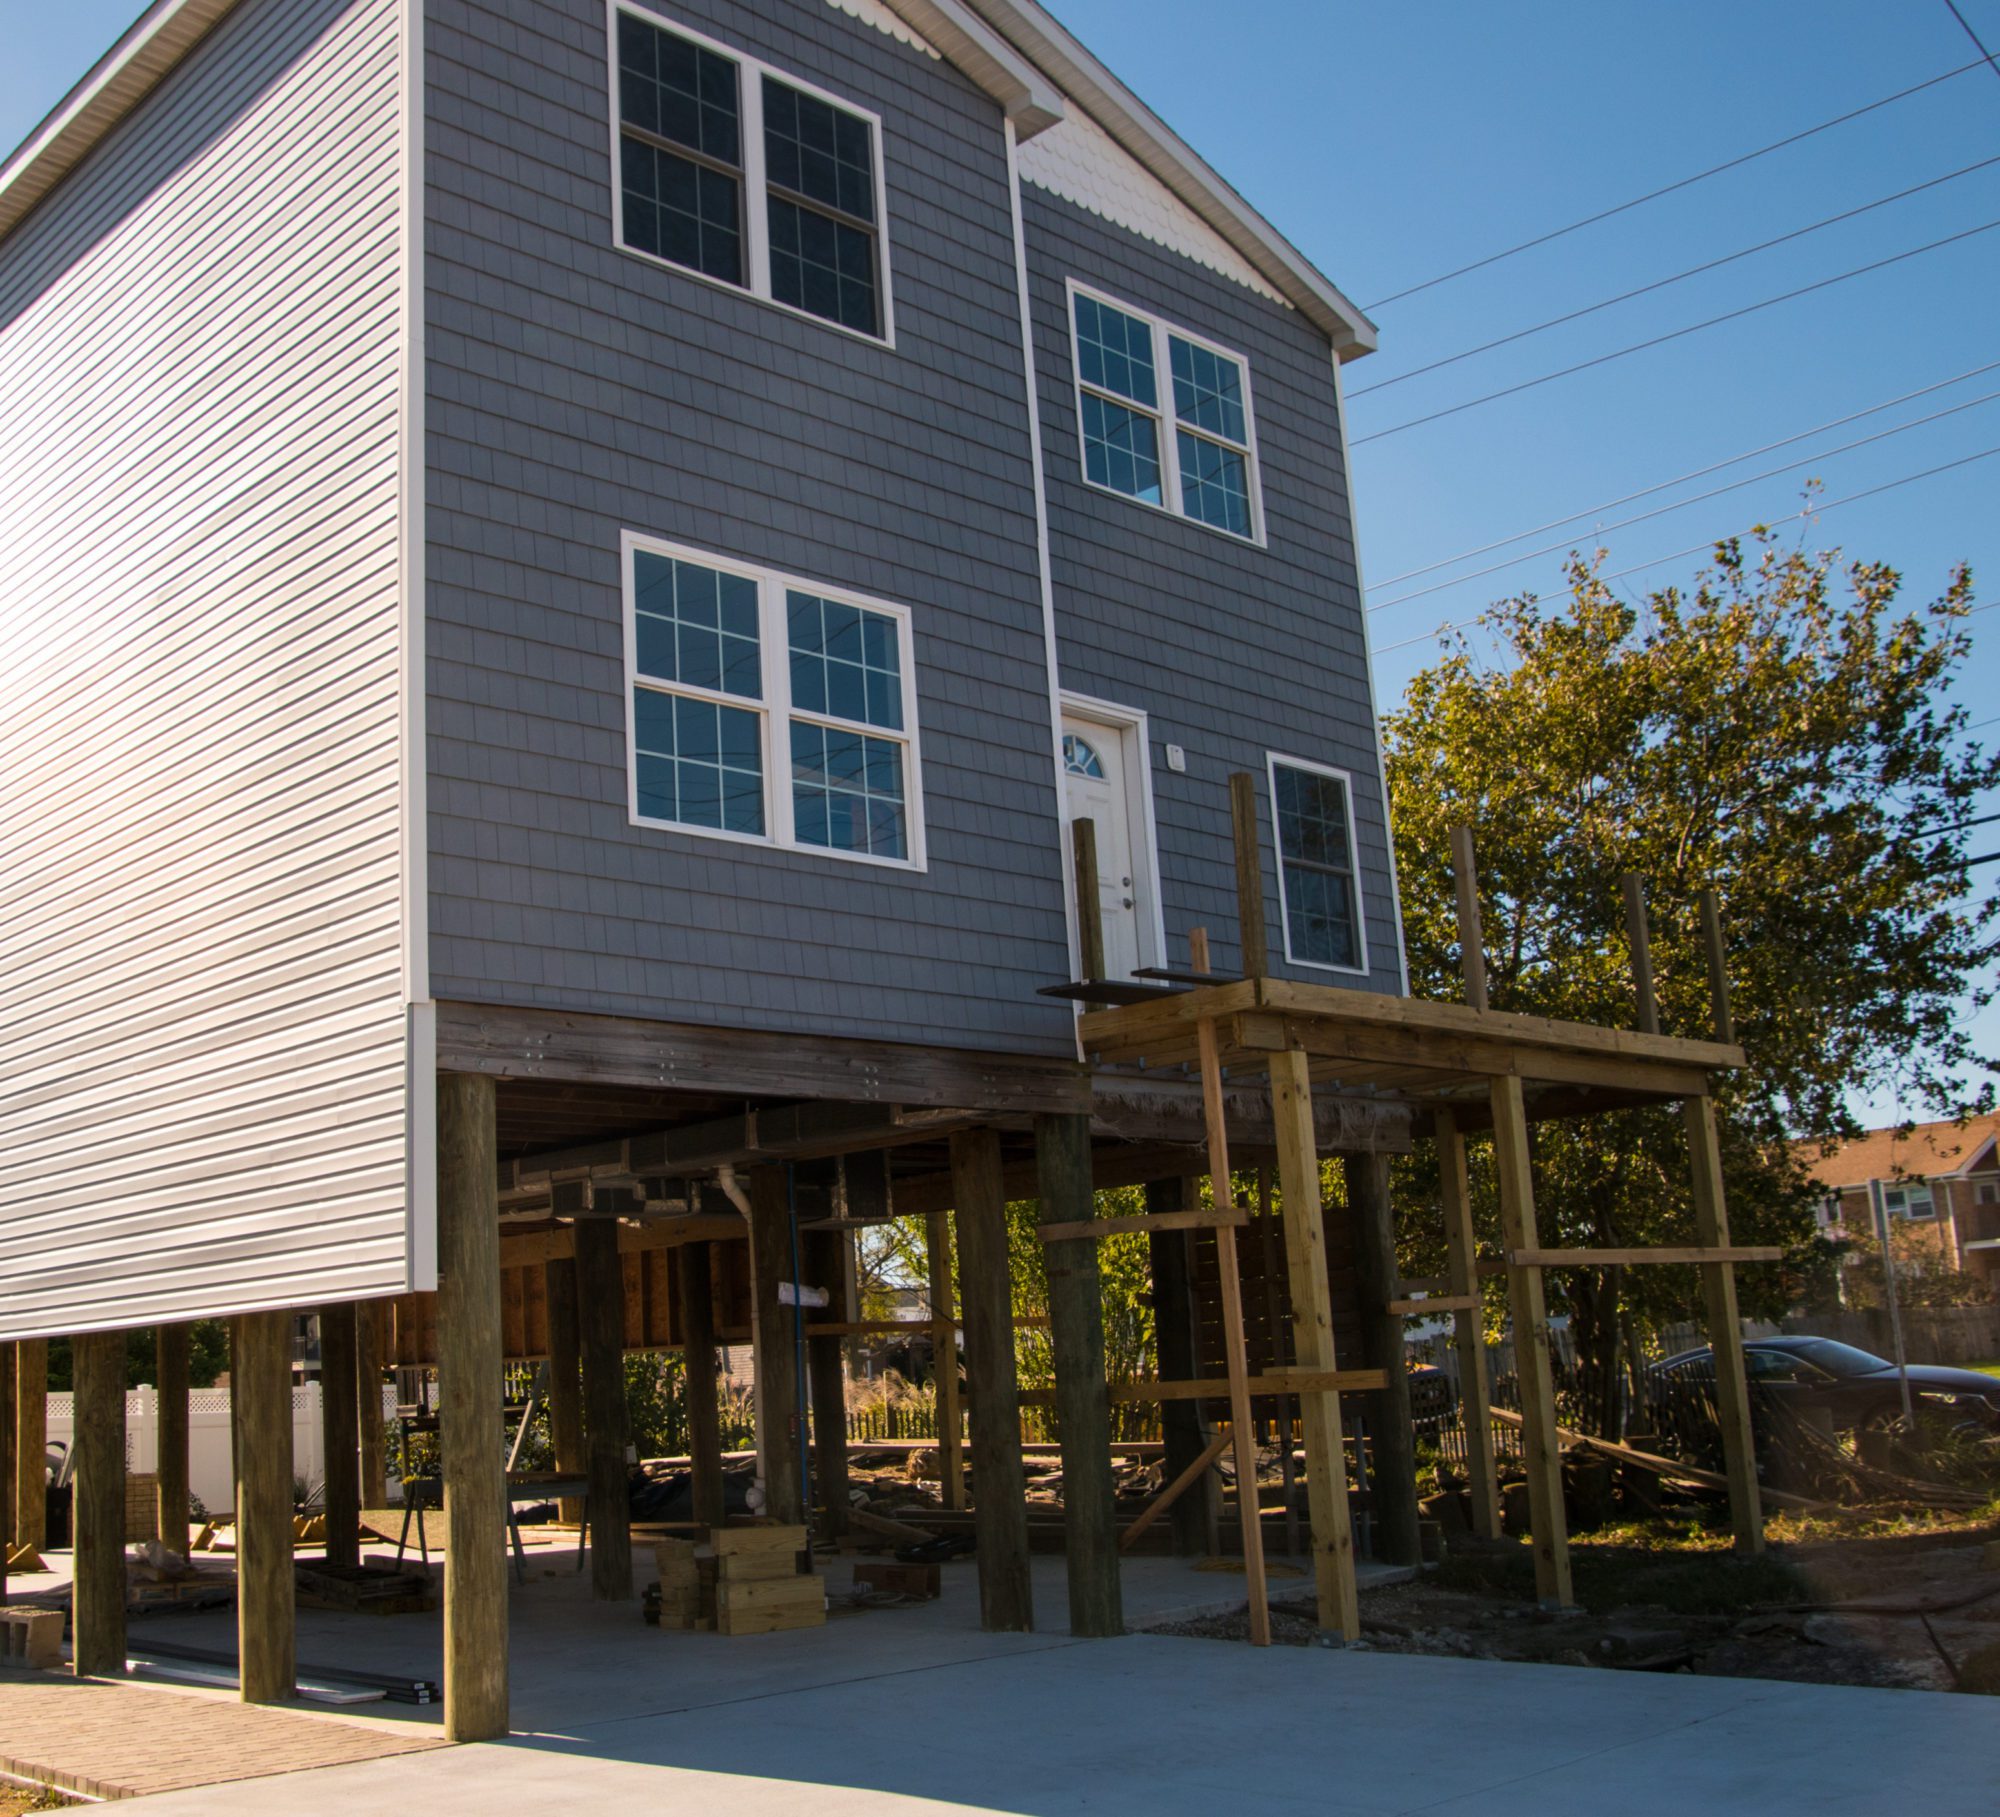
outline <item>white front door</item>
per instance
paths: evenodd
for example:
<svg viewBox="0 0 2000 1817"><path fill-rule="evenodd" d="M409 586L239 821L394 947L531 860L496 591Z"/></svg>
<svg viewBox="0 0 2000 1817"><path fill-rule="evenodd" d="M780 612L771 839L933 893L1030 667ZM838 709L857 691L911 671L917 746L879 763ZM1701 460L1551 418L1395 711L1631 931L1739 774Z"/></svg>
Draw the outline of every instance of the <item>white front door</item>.
<svg viewBox="0 0 2000 1817"><path fill-rule="evenodd" d="M1135 793L1128 764L1129 729L1065 713L1063 747L1068 820L1090 819L1094 826L1106 979L1127 979L1149 958L1141 914L1149 911L1151 889L1144 867L1148 847L1135 814Z"/></svg>

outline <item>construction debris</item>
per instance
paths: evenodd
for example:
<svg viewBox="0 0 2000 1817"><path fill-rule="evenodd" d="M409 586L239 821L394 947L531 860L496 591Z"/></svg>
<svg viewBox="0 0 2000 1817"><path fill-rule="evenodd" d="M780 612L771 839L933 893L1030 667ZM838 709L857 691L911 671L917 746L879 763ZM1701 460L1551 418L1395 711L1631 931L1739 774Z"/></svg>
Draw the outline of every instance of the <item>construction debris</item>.
<svg viewBox="0 0 2000 1817"><path fill-rule="evenodd" d="M825 1580L809 1569L808 1535L804 1526L773 1526L718 1529L707 1546L675 1539L661 1540L654 1548L660 1583L648 1589L642 1617L660 1627L736 1636L818 1626L826 1620Z"/></svg>

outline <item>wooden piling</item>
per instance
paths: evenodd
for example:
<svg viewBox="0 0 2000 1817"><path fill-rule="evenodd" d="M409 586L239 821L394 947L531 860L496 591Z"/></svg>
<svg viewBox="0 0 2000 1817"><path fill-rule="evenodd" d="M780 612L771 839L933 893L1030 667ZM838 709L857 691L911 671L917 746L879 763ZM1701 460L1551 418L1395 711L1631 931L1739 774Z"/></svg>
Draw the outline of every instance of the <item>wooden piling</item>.
<svg viewBox="0 0 2000 1817"><path fill-rule="evenodd" d="M1466 825L1452 827L1450 837L1457 923L1461 952L1461 972L1468 1004L1479 1011L1488 1008L1488 980L1472 833Z"/></svg>
<svg viewBox="0 0 2000 1817"><path fill-rule="evenodd" d="M1717 891L1706 887L1698 895L1703 942L1710 987L1714 1040L1732 1045L1736 1040L1727 963L1727 951L1720 916Z"/></svg>
<svg viewBox="0 0 2000 1817"><path fill-rule="evenodd" d="M1337 1366L1319 1167L1308 1062L1304 1052L1290 1048L1271 1055L1269 1073L1293 1321L1295 1368L1306 1373L1333 1372ZM1300 1396L1319 1626L1353 1641L1361 1634L1340 1404L1335 1393L1308 1393Z"/></svg>
<svg viewBox="0 0 2000 1817"><path fill-rule="evenodd" d="M710 1529L719 1528L725 1521L725 1485L723 1481L711 1246L707 1241L685 1245L676 1254L691 1476L692 1518Z"/></svg>
<svg viewBox="0 0 2000 1817"><path fill-rule="evenodd" d="M292 1376L292 1314L277 1310L242 1314L233 1321L230 1387L237 1462L236 1498L238 1642L241 1699L246 1703L276 1703L294 1697L296 1676Z"/></svg>
<svg viewBox="0 0 2000 1817"><path fill-rule="evenodd" d="M982 1627L990 1631L1031 1631L1032 1601L1006 1219L999 1135L989 1127L955 1131L949 1142L962 1294L963 1331L970 1390L971 1463Z"/></svg>
<svg viewBox="0 0 2000 1817"><path fill-rule="evenodd" d="M553 1466L562 1473L587 1474L588 1464L582 1401L578 1299L575 1262L570 1256L544 1263L544 1287L549 1355L548 1410ZM559 1520L572 1525L582 1522L585 1507L579 1498L563 1498L558 1505ZM683 1251L679 1264L685 1269L687 1252Z"/></svg>
<svg viewBox="0 0 2000 1817"><path fill-rule="evenodd" d="M506 1489L502 1436L504 1422L495 1081L484 1075L447 1074L438 1079L438 1344L439 1437L444 1489L444 1730L449 1742L503 1739L509 1728Z"/></svg>
<svg viewBox="0 0 2000 1817"><path fill-rule="evenodd" d="M749 1173L752 1312L759 1460L764 1482L766 1516L785 1524L798 1524L804 1517L801 1392L797 1308L781 1301L780 1286L795 1281L797 1265L785 1168L766 1165Z"/></svg>
<svg viewBox="0 0 2000 1817"><path fill-rule="evenodd" d="M353 1302L324 1304L319 1310L321 1417L324 1470L325 1559L329 1565L352 1568L360 1564L359 1525L361 1502L358 1405L355 1390L358 1340Z"/></svg>
<svg viewBox="0 0 2000 1817"><path fill-rule="evenodd" d="M1527 1471L1537 1594L1544 1607L1571 1607L1573 1600L1543 1278L1538 1266L1509 1266L1507 1274L1515 1356L1522 1411L1523 1460ZM1539 1248L1523 1088L1518 1076L1494 1077L1489 1087L1504 1242L1510 1256Z"/></svg>
<svg viewBox="0 0 2000 1817"><path fill-rule="evenodd" d="M1658 1003L1650 947L1650 935L1643 880L1637 873L1625 873L1621 878L1635 1002L1635 1027L1640 1033L1655 1034L1659 1032Z"/></svg>
<svg viewBox="0 0 2000 1817"><path fill-rule="evenodd" d="M1454 1311L1454 1339L1459 1368L1461 1416L1467 1438L1467 1474L1473 1533L1484 1539L1497 1539L1502 1535L1492 1426L1483 1311L1477 1305ZM1437 1145L1446 1240L1448 1293L1453 1298L1477 1297L1480 1285L1465 1141L1450 1110L1435 1112L1434 1132Z"/></svg>
<svg viewBox="0 0 2000 1817"><path fill-rule="evenodd" d="M1423 1562L1416 1481L1416 1452L1405 1351L1404 1318L1388 1307L1403 1297L1397 1260L1394 1217L1388 1189L1388 1157L1355 1152L1345 1158L1347 1205L1362 1316L1363 1364L1383 1370L1386 1387L1371 1394L1370 1470L1375 1556L1387 1563L1411 1567Z"/></svg>
<svg viewBox="0 0 2000 1817"><path fill-rule="evenodd" d="M624 1378L624 1291L615 1219L579 1218L573 1226L582 1393L587 1453L592 1591L597 1600L626 1601L632 1596L630 1497L627 1462L628 1426Z"/></svg>
<svg viewBox="0 0 2000 1817"><path fill-rule="evenodd" d="M72 1502L74 1667L77 1676L123 1677L126 1645L125 1516L126 1437L125 1390L126 1337L122 1331L81 1334L72 1338L73 1380L72 1447L75 1465Z"/></svg>
<svg viewBox="0 0 2000 1817"><path fill-rule="evenodd" d="M1157 1365L1162 1380L1192 1380L1200 1377L1191 1258L1191 1231L1154 1229L1148 1233ZM1197 1558L1210 1550L1219 1519L1219 1489L1214 1473L1205 1469L1171 1505L1168 1520L1175 1555ZM1165 1476L1169 1481L1179 1479L1208 1451L1213 1437L1205 1426L1201 1402L1177 1399L1161 1405ZM1196 1209L1196 1196L1179 1177L1146 1183L1143 1192L1148 1217Z"/></svg>
<svg viewBox="0 0 2000 1817"><path fill-rule="evenodd" d="M1071 823L1081 975L1086 982L1104 978L1105 964L1097 846L1094 821L1088 818L1080 818Z"/></svg>
<svg viewBox="0 0 2000 1817"><path fill-rule="evenodd" d="M1726 1260L1699 1264L1711 1349L1715 1360L1716 1394L1736 1551L1756 1556L1765 1549L1761 1500L1733 1263ZM1689 1147L1698 1239L1705 1248L1724 1249L1731 1243L1719 1139L1713 1100L1703 1097L1683 1101L1682 1112Z"/></svg>
<svg viewBox="0 0 2000 1817"><path fill-rule="evenodd" d="M811 1408L814 1499L822 1532L835 1539L848 1531L850 1482L848 1466L845 1345L840 1335L815 1336L810 1318L806 1327ZM826 1322L851 1323L859 1318L859 1310L847 1303L848 1270L845 1253L851 1234L843 1230L816 1230L801 1236L807 1283L828 1290L829 1306L819 1317Z"/></svg>
<svg viewBox="0 0 2000 1817"><path fill-rule="evenodd" d="M1058 1431L1062 1457L1066 1565L1071 1634L1081 1637L1114 1636L1124 1631L1102 1314L1102 1291L1097 1240L1088 1237L1047 1243L1045 1250ZM1040 1220L1043 1225L1083 1222L1095 1217L1089 1116L1043 1114L1034 1119Z"/></svg>
<svg viewBox="0 0 2000 1817"><path fill-rule="evenodd" d="M14 1411L16 1372L16 1347L13 1341L0 1342L0 1606L6 1602L6 1582L9 1556L16 1543L17 1472L14 1467L15 1424Z"/></svg>
<svg viewBox="0 0 2000 1817"><path fill-rule="evenodd" d="M190 1534L189 1424L192 1329L185 1323L160 1325L155 1331L158 1436L157 1455L157 1528L161 1542L176 1553L187 1553Z"/></svg>
<svg viewBox="0 0 2000 1817"><path fill-rule="evenodd" d="M0 1409L0 1418L11 1412L15 1420L16 1525L18 1543L39 1553L47 1547L47 1409L48 1343L45 1338L21 1339L16 1348L16 1388L12 1410Z"/></svg>
<svg viewBox="0 0 2000 1817"><path fill-rule="evenodd" d="M356 1303L356 1368L354 1384L359 1451L359 1474L362 1505L367 1508L382 1508L387 1502L387 1434L382 1405L382 1363L391 1314L389 1307L367 1299Z"/></svg>
<svg viewBox="0 0 2000 1817"><path fill-rule="evenodd" d="M966 1507L962 1401L960 1389L957 1332L957 1302L953 1284L951 1218L946 1210L927 1214L926 1239L929 1293L932 1314L933 1372L943 1497L946 1509L960 1512Z"/></svg>
<svg viewBox="0 0 2000 1817"><path fill-rule="evenodd" d="M1255 978L1269 975L1269 958L1265 911L1264 876L1261 857L1256 778L1249 772L1236 772L1229 777L1234 863L1242 970L1245 977Z"/></svg>

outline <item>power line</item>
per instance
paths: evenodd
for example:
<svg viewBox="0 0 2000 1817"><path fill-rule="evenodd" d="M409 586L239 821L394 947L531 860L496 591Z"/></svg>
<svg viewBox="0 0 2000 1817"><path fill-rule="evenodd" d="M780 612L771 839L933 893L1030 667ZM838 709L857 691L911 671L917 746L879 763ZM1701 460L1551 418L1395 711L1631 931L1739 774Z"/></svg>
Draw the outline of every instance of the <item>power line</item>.
<svg viewBox="0 0 2000 1817"><path fill-rule="evenodd" d="M1588 306L1580 308L1348 393L1351 401L1528 338L1793 241L2000 163L2000 154L1740 250L1691 267Z"/></svg>
<svg viewBox="0 0 2000 1817"><path fill-rule="evenodd" d="M1909 250L1849 270L1821 280L1572 365L1354 439L1350 445L1357 447L1564 378L1744 317L1999 228L2000 220L1994 220Z"/></svg>
<svg viewBox="0 0 2000 1817"><path fill-rule="evenodd" d="M1944 825L1914 829L1900 837L1905 841L1944 835L2000 821L2000 812Z"/></svg>
<svg viewBox="0 0 2000 1817"><path fill-rule="evenodd" d="M1389 588L1560 527L1611 510L1663 490L1704 477L1741 462L1846 425L2000 368L1998 360L1792 435L1602 503L1375 583L1379 588Z"/></svg>
<svg viewBox="0 0 2000 1817"><path fill-rule="evenodd" d="M2000 444L1986 450L1798 511L1763 528L1821 515L1839 507L1887 492L2000 454ZM1604 585L1677 559L1714 549L1720 538L1711 539L1598 578ZM1452 621L1393 644L1374 647L1372 655L1381 656L1428 640L1445 632L1460 629L1472 621ZM2000 600L1969 609L1967 617L2000 607Z"/></svg>
<svg viewBox="0 0 2000 1817"><path fill-rule="evenodd" d="M1802 467L1824 461L1999 399L1999 390L1922 417L1789 462L1594 529L1593 534L1600 535L1641 523ZM1563 548L1575 539L1569 538L1503 559L1495 564L1368 606L1370 613L1383 611L1486 576Z"/></svg>
<svg viewBox="0 0 2000 1817"><path fill-rule="evenodd" d="M1927 80L1632 199L1503 250L1364 306L1368 311L1382 308L1591 226L1748 163L1927 90L1981 66L1979 59Z"/></svg>
<svg viewBox="0 0 2000 1817"><path fill-rule="evenodd" d="M1971 41L1981 53L1981 57L2000 74L2000 61L1996 61L1994 55L1986 46L1960 9L1953 0L1945 0L1945 4Z"/></svg>

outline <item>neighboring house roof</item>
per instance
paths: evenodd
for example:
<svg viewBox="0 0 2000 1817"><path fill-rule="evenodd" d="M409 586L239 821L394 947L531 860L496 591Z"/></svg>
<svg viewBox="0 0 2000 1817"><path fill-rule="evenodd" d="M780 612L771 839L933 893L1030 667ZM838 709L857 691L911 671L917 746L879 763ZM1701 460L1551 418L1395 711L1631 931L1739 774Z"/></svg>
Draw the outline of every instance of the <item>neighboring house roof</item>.
<svg viewBox="0 0 2000 1817"><path fill-rule="evenodd" d="M1066 103L1085 113L1177 200L1210 228L1324 335L1343 360L1374 350L1375 327L1353 303L1034 0L872 0L891 11L1000 104L1024 140L1063 119ZM0 168L0 238L12 230L242 0L157 0Z"/></svg>
<svg viewBox="0 0 2000 1817"><path fill-rule="evenodd" d="M1995 1141L2000 1138L2000 1113L1959 1122L1949 1121L1916 1125L1907 1136L1895 1128L1872 1131L1838 1148L1832 1155L1811 1161L1814 1178L1830 1190L1861 1188L1873 1179L1958 1177L1992 1165Z"/></svg>

